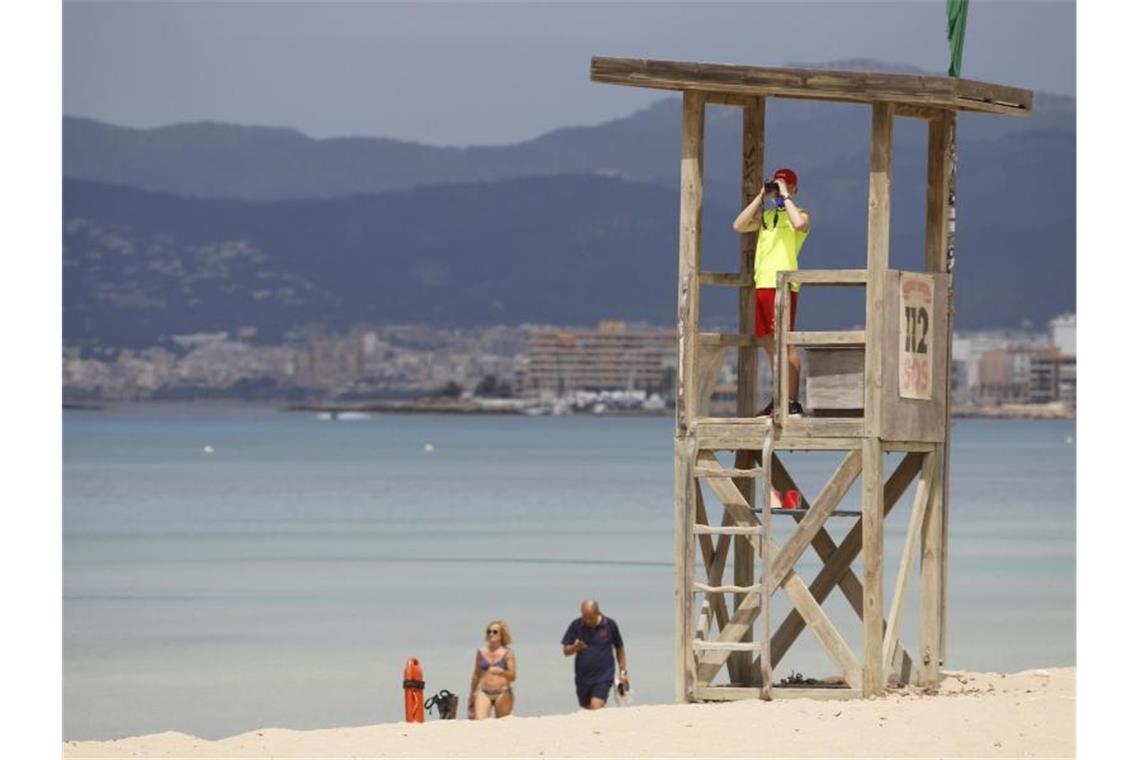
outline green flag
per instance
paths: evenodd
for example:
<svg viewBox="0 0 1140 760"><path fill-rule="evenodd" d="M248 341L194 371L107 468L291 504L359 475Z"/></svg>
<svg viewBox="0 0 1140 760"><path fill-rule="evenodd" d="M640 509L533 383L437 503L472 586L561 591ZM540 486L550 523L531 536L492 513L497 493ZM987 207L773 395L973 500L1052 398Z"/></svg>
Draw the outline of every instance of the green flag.
<svg viewBox="0 0 1140 760"><path fill-rule="evenodd" d="M951 61L948 74L953 77L960 76L962 56L966 25L969 0L947 0L947 33L951 54Z"/></svg>

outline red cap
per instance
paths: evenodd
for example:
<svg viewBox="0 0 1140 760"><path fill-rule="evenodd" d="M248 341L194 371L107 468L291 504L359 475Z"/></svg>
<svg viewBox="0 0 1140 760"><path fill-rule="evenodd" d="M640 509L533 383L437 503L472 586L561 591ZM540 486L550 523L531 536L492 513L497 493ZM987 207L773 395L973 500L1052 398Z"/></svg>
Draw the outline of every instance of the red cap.
<svg viewBox="0 0 1140 760"><path fill-rule="evenodd" d="M788 168L782 168L777 170L773 176L773 179L783 179L788 186L798 188L798 183L797 176L794 171Z"/></svg>

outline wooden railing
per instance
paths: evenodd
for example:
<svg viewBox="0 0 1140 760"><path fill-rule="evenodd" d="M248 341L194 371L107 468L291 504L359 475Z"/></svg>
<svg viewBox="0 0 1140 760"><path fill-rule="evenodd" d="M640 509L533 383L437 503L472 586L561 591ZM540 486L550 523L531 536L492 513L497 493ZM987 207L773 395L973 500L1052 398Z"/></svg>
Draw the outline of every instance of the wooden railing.
<svg viewBox="0 0 1140 760"><path fill-rule="evenodd" d="M843 347L862 346L866 344L866 330L836 331L791 331L791 311L789 307L792 284L833 287L838 286L865 287L867 282L867 271L863 269L844 270L799 270L779 272L777 276L775 341L777 353L774 364L773 403L773 423L777 429L784 427L789 415L789 347L800 345L819 347L828 346Z"/></svg>

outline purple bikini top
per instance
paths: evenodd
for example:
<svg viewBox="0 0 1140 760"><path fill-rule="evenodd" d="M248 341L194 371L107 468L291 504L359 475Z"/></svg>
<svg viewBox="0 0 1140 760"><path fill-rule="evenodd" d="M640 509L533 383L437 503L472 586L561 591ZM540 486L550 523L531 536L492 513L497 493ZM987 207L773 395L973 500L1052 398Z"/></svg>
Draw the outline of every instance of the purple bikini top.
<svg viewBox="0 0 1140 760"><path fill-rule="evenodd" d="M487 670L493 666L508 670L507 656L510 650L506 650L501 658L496 663L491 663L483 654L482 649L478 650L479 658L479 664L482 670Z"/></svg>

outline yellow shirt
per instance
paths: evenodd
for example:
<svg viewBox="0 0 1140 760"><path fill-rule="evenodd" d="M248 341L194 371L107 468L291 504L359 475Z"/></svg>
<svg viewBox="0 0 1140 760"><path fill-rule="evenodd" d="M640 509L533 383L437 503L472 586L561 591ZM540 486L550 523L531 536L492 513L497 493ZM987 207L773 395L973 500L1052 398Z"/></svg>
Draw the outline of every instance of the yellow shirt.
<svg viewBox="0 0 1140 760"><path fill-rule="evenodd" d="M754 280L756 288L775 288L777 283L777 271L798 270L798 255L811 229L800 232L794 229L786 211L777 214L773 208L763 213L764 227L758 231L754 263ZM799 284L792 284L792 290L798 292L800 288Z"/></svg>

